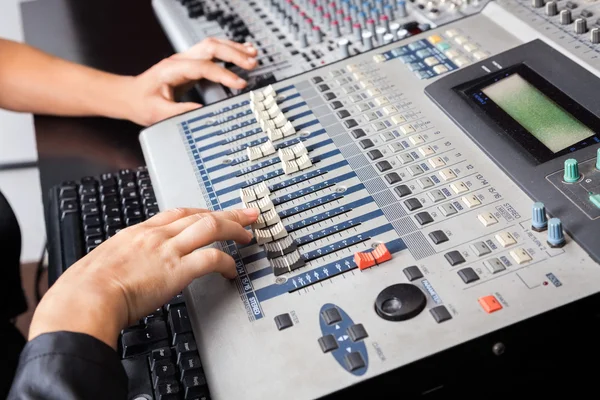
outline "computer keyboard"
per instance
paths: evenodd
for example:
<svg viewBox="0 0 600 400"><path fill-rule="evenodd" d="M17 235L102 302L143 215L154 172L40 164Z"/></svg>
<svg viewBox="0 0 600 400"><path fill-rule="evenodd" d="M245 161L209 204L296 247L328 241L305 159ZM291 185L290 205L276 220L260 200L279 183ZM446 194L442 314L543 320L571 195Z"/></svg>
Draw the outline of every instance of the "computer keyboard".
<svg viewBox="0 0 600 400"><path fill-rule="evenodd" d="M47 214L49 269L49 285L53 284L66 269L121 230L150 218L159 212L154 192L146 167L126 169L96 177L84 177L77 181L68 181L52 188L47 206ZM210 396L197 348L183 295L180 293L163 306L134 325L122 330L119 341L118 351L129 380L129 400L209 400Z"/></svg>

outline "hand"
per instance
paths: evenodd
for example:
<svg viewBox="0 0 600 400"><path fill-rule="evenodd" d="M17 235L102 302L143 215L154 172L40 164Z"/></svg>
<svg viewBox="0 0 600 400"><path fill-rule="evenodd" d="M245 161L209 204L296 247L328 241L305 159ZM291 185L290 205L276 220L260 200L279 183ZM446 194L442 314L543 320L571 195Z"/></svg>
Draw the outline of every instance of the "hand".
<svg viewBox="0 0 600 400"><path fill-rule="evenodd" d="M256 57L257 51L250 43L242 44L223 39L207 38L185 52L176 54L160 62L145 72L131 80L128 91L133 109L129 119L138 124L147 126L164 119L199 108L202 105L195 103L175 103L175 89L202 79L207 79L235 89L244 89L248 83L232 72L214 63L214 59L231 62L244 69L250 70L256 67L257 63Z"/></svg>
<svg viewBox="0 0 600 400"><path fill-rule="evenodd" d="M236 276L235 263L231 256L215 248L202 248L216 241L232 240L246 245L253 235L243 227L256 222L259 210L251 209L217 212L200 209L176 209L160 213L144 222L124 229L66 270L46 293L37 307L30 327L29 340L41 334L56 331L69 331L89 334L116 349L119 332L139 320L167 302L197 278L212 272L220 272L224 277L232 279Z"/></svg>

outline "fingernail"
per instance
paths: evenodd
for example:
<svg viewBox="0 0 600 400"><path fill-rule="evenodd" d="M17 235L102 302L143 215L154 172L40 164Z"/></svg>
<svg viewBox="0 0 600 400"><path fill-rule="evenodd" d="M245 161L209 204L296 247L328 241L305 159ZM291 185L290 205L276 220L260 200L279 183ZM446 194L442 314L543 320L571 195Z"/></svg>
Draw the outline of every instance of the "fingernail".
<svg viewBox="0 0 600 400"><path fill-rule="evenodd" d="M247 47L253 47L253 44L249 42L245 42L243 45Z"/></svg>
<svg viewBox="0 0 600 400"><path fill-rule="evenodd" d="M245 208L244 210L243 208L243 213L250 217L258 217L259 213L259 210L256 208Z"/></svg>
<svg viewBox="0 0 600 400"><path fill-rule="evenodd" d="M236 83L241 84L246 84L246 81L244 79L240 78L239 77L236 81Z"/></svg>
<svg viewBox="0 0 600 400"><path fill-rule="evenodd" d="M248 230L247 229L248 239L251 240L252 240L253 236L252 232Z"/></svg>
<svg viewBox="0 0 600 400"><path fill-rule="evenodd" d="M256 62L256 58L252 57L248 57L247 60L250 64L255 64Z"/></svg>

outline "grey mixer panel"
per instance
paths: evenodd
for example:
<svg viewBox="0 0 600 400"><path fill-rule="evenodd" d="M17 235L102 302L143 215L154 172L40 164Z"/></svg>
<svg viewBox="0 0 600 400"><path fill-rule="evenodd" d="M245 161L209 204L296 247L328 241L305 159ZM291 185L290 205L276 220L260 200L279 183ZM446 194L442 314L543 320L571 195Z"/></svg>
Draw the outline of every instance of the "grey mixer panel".
<svg viewBox="0 0 600 400"><path fill-rule="evenodd" d="M257 45L259 52L259 66L251 73L230 65L232 70L248 80L250 90L262 87L274 82L400 39L419 32L454 21L480 11L489 0L468 1L462 0L442 1L420 0L416 1L378 0L374 1L342 0L329 1L321 0L254 0L152 0L155 12L166 34L177 51L182 52L207 37L227 38L240 42L249 41ZM213 83L202 81L199 88L206 105L240 93Z"/></svg>
<svg viewBox="0 0 600 400"><path fill-rule="evenodd" d="M588 236L598 226L599 199L596 123L600 110L592 101L600 82L571 60L539 41L522 41L486 11L384 46L162 122L143 131L140 139L161 210L174 207L207 207L214 210L257 206L262 214L253 229L255 241L244 246L229 242L214 244L235 259L238 276L233 282L213 274L196 280L184 291L213 399L308 399L321 397L449 349L596 293L600 272L597 250Z"/></svg>

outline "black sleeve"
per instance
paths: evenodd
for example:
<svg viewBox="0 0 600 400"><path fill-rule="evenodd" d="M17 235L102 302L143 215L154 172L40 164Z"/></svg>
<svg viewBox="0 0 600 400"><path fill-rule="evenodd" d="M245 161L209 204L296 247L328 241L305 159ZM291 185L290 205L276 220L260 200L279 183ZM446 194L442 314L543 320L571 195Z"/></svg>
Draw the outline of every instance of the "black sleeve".
<svg viewBox="0 0 600 400"><path fill-rule="evenodd" d="M127 398L127 378L125 371L117 354L112 348L103 342L91 336L79 333L67 332L56 332L41 335L29 342L25 347L21 355L18 369L9 394L8 400L22 400L45 399L51 400L108 399L118 400Z"/></svg>

